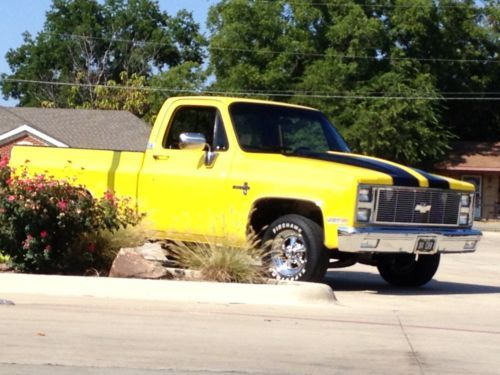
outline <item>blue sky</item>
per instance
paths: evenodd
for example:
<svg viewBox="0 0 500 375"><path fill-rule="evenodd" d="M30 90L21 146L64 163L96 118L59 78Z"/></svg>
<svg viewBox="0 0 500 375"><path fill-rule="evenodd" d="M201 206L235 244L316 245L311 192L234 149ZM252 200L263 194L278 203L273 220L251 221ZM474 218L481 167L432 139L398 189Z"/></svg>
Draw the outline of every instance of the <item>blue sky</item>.
<svg viewBox="0 0 500 375"><path fill-rule="evenodd" d="M5 55L9 49L19 47L22 43L22 32L29 31L32 35L36 35L43 27L46 11L50 9L53 0L0 0L0 13L2 17L0 24L0 73L10 73L9 67L5 59ZM166 11L170 14L174 14L179 10L183 8L192 12L196 21L201 24L204 29L208 8L217 1L215 0L158 0L162 10ZM5 101L0 94L0 105L14 106L16 101Z"/></svg>

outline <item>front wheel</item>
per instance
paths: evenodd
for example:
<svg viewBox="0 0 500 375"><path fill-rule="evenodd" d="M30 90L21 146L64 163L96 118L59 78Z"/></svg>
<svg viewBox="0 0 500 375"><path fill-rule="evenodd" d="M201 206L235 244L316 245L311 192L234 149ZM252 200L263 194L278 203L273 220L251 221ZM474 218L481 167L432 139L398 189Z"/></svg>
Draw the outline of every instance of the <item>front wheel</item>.
<svg viewBox="0 0 500 375"><path fill-rule="evenodd" d="M432 279L438 268L440 260L440 253L429 255L421 255L417 257L413 254L402 254L388 255L380 258L377 267L380 274L384 280L393 285L401 287L418 287L424 285Z"/></svg>
<svg viewBox="0 0 500 375"><path fill-rule="evenodd" d="M272 277L278 279L308 281L317 281L321 280L325 273L328 265L328 254L323 244L323 230L317 223L305 217L299 215L290 214L281 217L274 221L266 230L263 237L263 244L267 253L266 258Z"/></svg>

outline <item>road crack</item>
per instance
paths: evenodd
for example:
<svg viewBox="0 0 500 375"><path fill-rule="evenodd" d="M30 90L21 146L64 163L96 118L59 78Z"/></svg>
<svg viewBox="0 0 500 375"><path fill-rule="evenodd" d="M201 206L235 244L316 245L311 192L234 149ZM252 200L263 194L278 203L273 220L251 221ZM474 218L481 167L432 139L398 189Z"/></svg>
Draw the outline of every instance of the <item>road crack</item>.
<svg viewBox="0 0 500 375"><path fill-rule="evenodd" d="M396 317L398 321L399 325L400 328L410 349L413 358L418 365L420 372L420 374L425 375L425 372L423 366L415 349L408 335L400 318L398 314L395 312Z"/></svg>

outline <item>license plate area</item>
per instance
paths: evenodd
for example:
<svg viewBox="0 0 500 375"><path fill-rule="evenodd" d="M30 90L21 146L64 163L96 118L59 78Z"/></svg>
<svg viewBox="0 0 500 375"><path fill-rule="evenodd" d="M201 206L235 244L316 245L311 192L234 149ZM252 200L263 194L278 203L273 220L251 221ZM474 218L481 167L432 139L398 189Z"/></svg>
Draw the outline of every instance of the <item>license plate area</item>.
<svg viewBox="0 0 500 375"><path fill-rule="evenodd" d="M416 241L415 250L416 253L432 253L436 252L437 246L437 239L434 237L418 237Z"/></svg>

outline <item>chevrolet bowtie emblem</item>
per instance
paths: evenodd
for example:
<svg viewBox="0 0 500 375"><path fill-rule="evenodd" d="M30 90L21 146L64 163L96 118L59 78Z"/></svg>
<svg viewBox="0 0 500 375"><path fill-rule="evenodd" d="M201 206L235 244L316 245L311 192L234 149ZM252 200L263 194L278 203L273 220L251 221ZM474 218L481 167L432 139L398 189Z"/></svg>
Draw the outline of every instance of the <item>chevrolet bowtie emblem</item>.
<svg viewBox="0 0 500 375"><path fill-rule="evenodd" d="M420 203L415 206L414 210L420 212L418 213L424 214L430 212L432 205L424 203Z"/></svg>

